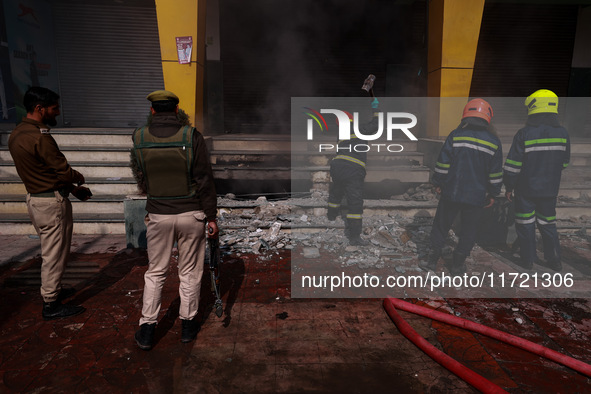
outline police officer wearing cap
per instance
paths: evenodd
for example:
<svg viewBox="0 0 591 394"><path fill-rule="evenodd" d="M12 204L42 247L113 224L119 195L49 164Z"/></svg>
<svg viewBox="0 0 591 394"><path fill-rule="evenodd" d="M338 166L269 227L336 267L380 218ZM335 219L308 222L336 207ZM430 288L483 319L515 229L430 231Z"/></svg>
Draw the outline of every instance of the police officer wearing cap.
<svg viewBox="0 0 591 394"><path fill-rule="evenodd" d="M522 263L527 270L533 268L533 262L538 263L535 233L536 222L542 237L545 261L548 267L556 271L562 270L560 246L556 226L556 203L563 169L569 165L570 157L570 142L567 130L560 125L558 117L558 96L548 89L539 89L524 101L528 111L528 117L525 127L519 130L514 138L504 166L504 181L507 200L514 201L515 215L515 225Z"/></svg>
<svg viewBox="0 0 591 394"><path fill-rule="evenodd" d="M183 126L177 118L179 98L171 91L159 90L148 94L147 99L151 102L152 124L134 130L133 140L136 157L144 181L139 186L145 185L147 197L146 210L147 240L149 265L144 277L145 281L143 297L142 317L139 322L140 328L135 335L136 342L141 349L149 350L153 347L155 329L161 305L161 293L169 266L173 244L177 242L180 303L179 315L182 322L181 342L189 342L195 339L200 325L196 322L205 254L205 230L214 238L218 233L216 222L217 200L209 154L202 134L193 127Z"/></svg>
<svg viewBox="0 0 591 394"><path fill-rule="evenodd" d="M58 94L44 87L30 87L25 94L23 102L27 114L12 132L8 142L9 149L19 176L23 182L27 191L26 201L28 212L34 227L40 239L42 260L41 271L41 295L43 299L42 317L47 320L77 315L85 311L84 306L64 305L60 302L74 293L74 289L62 289L61 280L69 257L73 227L72 206L68 197L70 193L85 202L92 194L89 189L81 186L85 181L84 175L72 169L50 132L50 127L57 124L56 117L60 115Z"/></svg>

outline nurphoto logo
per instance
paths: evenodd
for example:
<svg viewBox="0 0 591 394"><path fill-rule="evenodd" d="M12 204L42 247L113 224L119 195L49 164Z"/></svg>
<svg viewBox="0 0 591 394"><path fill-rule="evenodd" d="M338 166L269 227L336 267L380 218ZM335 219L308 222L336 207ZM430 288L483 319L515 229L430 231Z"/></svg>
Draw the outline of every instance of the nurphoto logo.
<svg viewBox="0 0 591 394"><path fill-rule="evenodd" d="M350 113L342 110L334 109L320 109L319 112L309 107L304 107L305 111L304 113L310 117L307 121L307 140L313 140L315 123L321 131L328 130L328 125L325 118L322 114L330 114L336 116L338 127L338 137L339 141L355 138L366 141L374 141L380 139L383 135L385 130L387 141L392 141L395 131L402 131L410 141L418 141L410 129L417 125L417 118L414 114L406 112L381 112L373 114L378 118L377 129L374 134L363 134L359 128L359 112ZM353 149L358 152L367 152L371 150L375 150L379 152L384 149L390 152L400 152L404 149L402 145L396 144L373 143L371 144L356 144ZM339 148L333 144L319 144L319 152Z"/></svg>

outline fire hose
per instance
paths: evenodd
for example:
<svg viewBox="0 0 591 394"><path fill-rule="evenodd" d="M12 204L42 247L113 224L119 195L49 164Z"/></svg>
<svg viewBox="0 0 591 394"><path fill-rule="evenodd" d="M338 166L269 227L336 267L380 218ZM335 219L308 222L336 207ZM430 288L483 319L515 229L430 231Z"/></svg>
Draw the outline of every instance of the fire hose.
<svg viewBox="0 0 591 394"><path fill-rule="evenodd" d="M395 298L388 298L383 301L384 308L403 335L433 359L471 385L482 392L493 393L505 392L502 388L471 370L433 346L416 332L396 311L398 309L417 314L441 322L478 333L517 347L561 364L581 373L591 377L591 365L527 340L499 330L458 317L403 301Z"/></svg>

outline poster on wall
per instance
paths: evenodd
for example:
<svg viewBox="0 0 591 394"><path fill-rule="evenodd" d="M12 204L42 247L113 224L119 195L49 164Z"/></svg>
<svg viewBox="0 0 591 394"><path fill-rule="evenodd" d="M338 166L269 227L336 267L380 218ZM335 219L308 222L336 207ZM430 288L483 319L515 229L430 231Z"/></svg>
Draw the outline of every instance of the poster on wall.
<svg viewBox="0 0 591 394"><path fill-rule="evenodd" d="M12 76L10 66L8 41L6 28L6 24L2 23L0 26L0 123L16 123L16 115L14 99L12 92ZM3 0L0 0L0 21L4 22L5 20Z"/></svg>
<svg viewBox="0 0 591 394"><path fill-rule="evenodd" d="M57 59L55 51L52 12L49 1L41 0L3 0L4 19L7 33L8 49L11 73L11 79L7 81L5 74L3 78L5 87L11 83L16 111L15 119L20 119L25 113L22 103L22 99L27 89L31 86L43 86L59 93L59 88L57 64Z"/></svg>
<svg viewBox="0 0 591 394"><path fill-rule="evenodd" d="M182 37L176 37L176 41L178 58L179 64L190 64L191 60L192 47L193 45L191 36L186 36Z"/></svg>

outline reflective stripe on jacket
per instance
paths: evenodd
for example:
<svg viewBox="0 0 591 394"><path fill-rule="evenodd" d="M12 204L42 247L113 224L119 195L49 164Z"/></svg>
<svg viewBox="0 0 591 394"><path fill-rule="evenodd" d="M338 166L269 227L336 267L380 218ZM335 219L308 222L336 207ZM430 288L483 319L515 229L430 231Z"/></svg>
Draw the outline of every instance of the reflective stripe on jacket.
<svg viewBox="0 0 591 394"><path fill-rule="evenodd" d="M558 195L561 178L562 170L568 166L570 159L570 140L567 130L559 125L557 114L542 113L529 116L526 126L518 131L515 136L504 166L504 183L507 191L514 191L520 195L534 197L554 197Z"/></svg>
<svg viewBox="0 0 591 394"><path fill-rule="evenodd" d="M464 119L458 128L451 132L447 138L441 150L435 167L432 179L433 184L442 188L442 198L450 201L478 206L484 206L487 194L495 196L500 193L502 181L502 147L499 139L488 130L488 124L484 119L470 117Z"/></svg>

